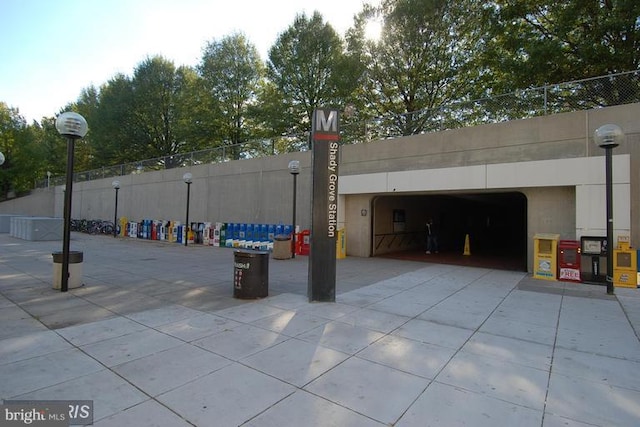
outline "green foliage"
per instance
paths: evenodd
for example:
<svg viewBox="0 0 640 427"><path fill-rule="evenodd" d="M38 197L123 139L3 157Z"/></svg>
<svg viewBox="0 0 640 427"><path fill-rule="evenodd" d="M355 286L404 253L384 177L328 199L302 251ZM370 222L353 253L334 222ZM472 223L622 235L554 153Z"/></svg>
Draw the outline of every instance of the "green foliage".
<svg viewBox="0 0 640 427"><path fill-rule="evenodd" d="M95 161L95 155L100 149L100 145L96 146L92 141L92 137L95 132L88 132L87 136L77 141L74 145L75 149L74 162L74 171L84 171L99 167ZM99 102L98 98L99 94L97 89L93 86L83 90L77 102L74 110L83 116L88 123L97 123L101 120L98 111ZM68 111L74 107L69 106Z"/></svg>
<svg viewBox="0 0 640 427"><path fill-rule="evenodd" d="M122 74L118 74L100 88L99 102L96 110L97 119L89 122L89 131L85 139L89 139L94 147L95 161L94 168L122 163L131 162L131 156L136 154L134 134L134 120L133 86L131 79Z"/></svg>
<svg viewBox="0 0 640 427"><path fill-rule="evenodd" d="M279 36L269 52L268 70L267 75L284 101L279 111L288 122L284 123L280 120L274 124L274 128L283 129L286 136L292 136L299 140L310 130L312 113L319 106L337 107L345 104L345 100L353 90L352 80L345 77L348 72L348 59L345 55L341 38L329 24L324 22L323 17L316 11L310 18L303 14L296 16L293 24ZM273 100L261 99L263 103L274 105ZM269 92L265 91L262 95L274 95L273 91Z"/></svg>
<svg viewBox="0 0 640 427"><path fill-rule="evenodd" d="M210 107L211 102L204 88L204 81L192 67L182 66L176 71L176 92L175 101L176 105L175 114L175 134L182 147L182 151L194 151L212 147L212 139L211 124L213 120Z"/></svg>
<svg viewBox="0 0 640 427"><path fill-rule="evenodd" d="M209 108L209 134L211 140L221 140L226 145L236 145L253 138L252 125L251 106L255 104L258 89L264 74L264 67L255 46L247 41L246 37L240 33L235 33L220 40L209 42L204 49L203 57L198 69L203 81L203 85L207 98L203 98L203 104ZM236 152L234 159L238 156Z"/></svg>
<svg viewBox="0 0 640 427"><path fill-rule="evenodd" d="M39 126L31 127L35 135L33 143L39 145L42 155L40 167L38 169L38 180L44 180L46 176L46 171L51 172L52 176L64 176L66 172L67 148L67 141L58 132L55 126L55 118L44 118Z"/></svg>
<svg viewBox="0 0 640 427"><path fill-rule="evenodd" d="M356 22L356 29L349 34L349 47L352 56L360 58L364 65L362 84L362 95L366 103L365 108L376 116L387 116L391 114L395 117L394 121L382 125L380 131L387 134L396 132L405 135L422 132L431 128L430 122L435 118L421 110L432 109L453 101L467 99L479 74L475 55L479 34L473 30L478 15L474 13L474 1L453 2L442 0L387 0L378 7L366 9ZM380 40L367 40L364 36L364 27L368 19L380 19L383 23L383 32Z"/></svg>
<svg viewBox="0 0 640 427"><path fill-rule="evenodd" d="M636 0L569 0L560 2L549 0L496 0L487 4L485 8L485 18L487 33L487 47L483 59L493 71L500 89L506 90L568 81L620 72L637 70L640 65L640 3Z"/></svg>
<svg viewBox="0 0 640 427"><path fill-rule="evenodd" d="M7 107L5 103L0 102L0 151L5 156L5 161L0 167L0 200L13 195L18 195L31 189L41 170L44 156L41 147L37 142L37 135L39 128L35 125L31 127L27 126L26 122L16 109Z"/></svg>
<svg viewBox="0 0 640 427"><path fill-rule="evenodd" d="M177 78L175 66L173 62L157 56L145 60L135 69L132 81L133 124L132 129L136 143L132 154L138 159L159 157L179 153L184 142L176 139L175 131Z"/></svg>

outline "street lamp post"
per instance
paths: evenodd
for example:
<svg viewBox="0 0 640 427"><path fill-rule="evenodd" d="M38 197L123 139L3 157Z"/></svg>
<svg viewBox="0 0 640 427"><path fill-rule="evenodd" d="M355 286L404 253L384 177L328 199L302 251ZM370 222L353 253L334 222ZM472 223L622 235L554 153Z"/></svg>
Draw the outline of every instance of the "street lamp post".
<svg viewBox="0 0 640 427"><path fill-rule="evenodd" d="M66 189L64 196L64 212L63 259L61 283L61 292L67 292L68 288L69 267L70 228L73 176L74 144L76 139L84 138L88 130L87 122L80 114L73 112L66 112L59 115L56 120L56 129L61 135L66 137L68 141L67 148Z"/></svg>
<svg viewBox="0 0 640 427"><path fill-rule="evenodd" d="M5 160L5 157L3 153L1 151L0 154L0 166L4 164ZM0 193L0 195L5 195L2 193Z"/></svg>
<svg viewBox="0 0 640 427"><path fill-rule="evenodd" d="M607 294L614 294L613 275L613 216L612 167L612 150L620 144L624 138L624 134L622 130L619 126L612 124L607 124L596 129L594 136L594 140L597 145L605 150L606 188L606 212L607 226L606 230L607 250L607 265L606 280Z"/></svg>
<svg viewBox="0 0 640 427"><path fill-rule="evenodd" d="M188 246L188 233L190 228L189 223L189 210L190 190L190 186L192 183L192 174L188 172L183 175L183 180L187 185L187 189L186 212L186 220L184 242L184 246Z"/></svg>
<svg viewBox="0 0 640 427"><path fill-rule="evenodd" d="M4 164L5 160L5 157L3 153L1 151L0 154L0 166Z"/></svg>
<svg viewBox="0 0 640 427"><path fill-rule="evenodd" d="M289 162L288 167L290 173L293 177L293 197L292 232L292 240L291 257L295 259L296 237L296 213L297 181L297 176L300 171L300 162L297 160L293 160Z"/></svg>
<svg viewBox="0 0 640 427"><path fill-rule="evenodd" d="M118 205L118 192L120 188L120 183L117 179L112 182L112 187L114 188L115 192L115 199L114 220L114 226L113 235L115 239L117 236L117 229L118 223L117 219Z"/></svg>

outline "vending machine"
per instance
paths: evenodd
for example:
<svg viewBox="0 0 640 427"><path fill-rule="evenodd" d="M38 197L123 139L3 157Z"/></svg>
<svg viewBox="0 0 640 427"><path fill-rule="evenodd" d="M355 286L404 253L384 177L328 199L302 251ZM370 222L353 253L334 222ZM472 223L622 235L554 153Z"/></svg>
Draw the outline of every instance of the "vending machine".
<svg viewBox="0 0 640 427"><path fill-rule="evenodd" d="M211 231L212 227L210 226L213 225L209 222L205 222L203 226L202 237L202 241L201 243L208 246L213 244L211 239L212 235Z"/></svg>
<svg viewBox="0 0 640 427"><path fill-rule="evenodd" d="M607 241L606 237L596 236L581 236L581 278L582 282L594 284L606 284L607 260Z"/></svg>

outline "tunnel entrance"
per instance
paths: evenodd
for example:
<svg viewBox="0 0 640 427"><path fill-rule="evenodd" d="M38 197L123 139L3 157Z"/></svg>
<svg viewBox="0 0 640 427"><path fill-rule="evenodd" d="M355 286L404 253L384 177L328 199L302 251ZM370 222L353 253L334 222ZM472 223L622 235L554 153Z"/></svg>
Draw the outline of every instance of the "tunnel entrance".
<svg viewBox="0 0 640 427"><path fill-rule="evenodd" d="M373 212L374 239L372 253L376 256L420 260L435 262L489 267L523 271L527 270L527 200L525 195L519 192L489 193L484 192L429 195L391 196L381 196L374 199ZM432 218L438 230L439 254L426 255L426 220ZM468 234L468 248L469 255L465 255L465 242Z"/></svg>

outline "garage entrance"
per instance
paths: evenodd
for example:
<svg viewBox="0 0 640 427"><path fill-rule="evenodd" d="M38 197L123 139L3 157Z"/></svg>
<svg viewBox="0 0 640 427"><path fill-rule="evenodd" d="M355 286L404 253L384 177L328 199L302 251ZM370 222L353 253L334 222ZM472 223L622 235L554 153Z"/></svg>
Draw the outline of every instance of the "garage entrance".
<svg viewBox="0 0 640 427"><path fill-rule="evenodd" d="M373 239L372 255L379 256L468 265L494 267L526 271L527 267L527 200L524 194L517 192L491 193L490 192L429 195L391 196L379 196L373 200ZM425 255L426 243L426 220L431 217L439 231L439 254ZM464 256L465 238L468 234L471 256Z"/></svg>

